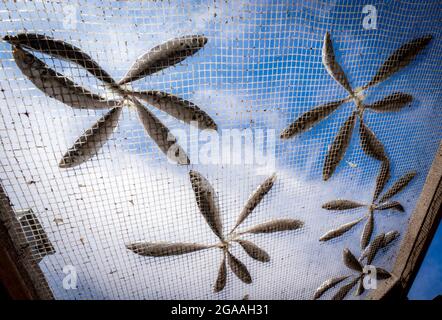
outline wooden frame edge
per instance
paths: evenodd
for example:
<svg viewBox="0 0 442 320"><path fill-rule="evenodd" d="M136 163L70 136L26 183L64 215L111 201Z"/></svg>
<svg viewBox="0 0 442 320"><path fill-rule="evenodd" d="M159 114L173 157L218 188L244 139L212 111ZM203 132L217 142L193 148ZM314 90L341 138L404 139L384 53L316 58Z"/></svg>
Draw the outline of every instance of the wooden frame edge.
<svg viewBox="0 0 442 320"><path fill-rule="evenodd" d="M404 237L395 262L392 272L392 277L380 284L381 285L366 298L370 300L387 299L404 299L408 292L423 260L442 216L442 143L440 143L438 150L435 156L414 211L409 222L407 231Z"/></svg>
<svg viewBox="0 0 442 320"><path fill-rule="evenodd" d="M26 238L20 228L8 197L4 191L0 183L0 280L3 284L10 298L16 300L50 300L55 299L43 273L37 263L32 258L32 253L29 246L24 246L20 247L19 243L23 244L26 243ZM19 239L15 242L13 239Z"/></svg>

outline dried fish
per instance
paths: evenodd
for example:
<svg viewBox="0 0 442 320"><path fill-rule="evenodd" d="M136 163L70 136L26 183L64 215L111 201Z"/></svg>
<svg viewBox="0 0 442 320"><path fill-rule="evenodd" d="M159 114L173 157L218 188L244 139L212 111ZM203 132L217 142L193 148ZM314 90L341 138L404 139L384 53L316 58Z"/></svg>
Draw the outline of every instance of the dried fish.
<svg viewBox="0 0 442 320"><path fill-rule="evenodd" d="M337 108L343 104L346 100L343 99L321 105L305 113L295 121L288 126L280 135L280 139L287 139L291 138L297 134L305 131L309 129L317 123L321 121L334 112Z"/></svg>
<svg viewBox="0 0 442 320"><path fill-rule="evenodd" d="M138 58L124 77L117 84L122 85L139 79L157 72L161 70L174 65L180 62L199 51L207 42L207 38L201 35L192 35L170 40L153 48L149 51Z"/></svg>
<svg viewBox="0 0 442 320"><path fill-rule="evenodd" d="M379 267L376 267L376 273L377 279L378 279L382 280L387 279L391 277L391 273L384 269Z"/></svg>
<svg viewBox="0 0 442 320"><path fill-rule="evenodd" d="M96 63L89 55L85 53L79 48L61 40L56 40L49 36L33 33L21 33L14 36L7 35L2 39L16 46L20 46L48 54L52 56L66 60L77 64L85 68L89 72L103 82L116 86L117 85L113 78Z"/></svg>
<svg viewBox="0 0 442 320"><path fill-rule="evenodd" d="M372 79L368 84L364 86L364 89L375 85L385 80L391 76L391 75L405 67L416 57L418 53L422 50L429 44L432 39L432 35L426 35L426 36L419 38L413 40L405 44L391 54L379 69L375 75Z"/></svg>
<svg viewBox="0 0 442 320"><path fill-rule="evenodd" d="M387 157L385 152L384 147L381 142L377 139L376 135L364 124L362 118L360 121L360 125L359 129L361 146L364 152L368 155L380 161L384 161Z"/></svg>
<svg viewBox="0 0 442 320"><path fill-rule="evenodd" d="M147 133L155 142L163 153L167 155L169 159L178 163L182 165L186 165L190 163L190 161L184 150L181 148L177 142L177 140L166 126L151 112L135 99L130 100L135 104L137 111L139 117Z"/></svg>
<svg viewBox="0 0 442 320"><path fill-rule="evenodd" d="M59 164L59 168L70 168L78 165L86 161L97 154L97 153L106 142L114 131L118 123L122 108L120 107L116 107L112 109L102 117L89 129L79 138L75 142L73 146L66 152Z"/></svg>
<svg viewBox="0 0 442 320"><path fill-rule="evenodd" d="M222 240L223 238L222 224L219 212L219 206L217 197L215 191L206 178L205 178L198 172L190 169L189 175L193 190L195 194L196 201L201 213L209 226L216 236Z"/></svg>
<svg viewBox="0 0 442 320"><path fill-rule="evenodd" d="M227 252L227 260L230 268L235 275L242 281L247 284L248 284L252 283L252 279L248 270L245 265L228 251Z"/></svg>
<svg viewBox="0 0 442 320"><path fill-rule="evenodd" d="M376 181L376 185L373 197L373 203L378 198L383 189L390 178L390 163L388 159L389 158L385 158L381 165L381 167L378 175Z"/></svg>
<svg viewBox="0 0 442 320"><path fill-rule="evenodd" d="M345 74L342 68L336 60L334 51L333 46L329 32L327 32L325 36L323 45L322 54L322 61L326 69L330 76L334 78L340 85L352 95L353 95L353 91Z"/></svg>
<svg viewBox="0 0 442 320"><path fill-rule="evenodd" d="M361 277L358 282L358 283L355 293L356 296L360 296L365 290L363 283L363 279Z"/></svg>
<svg viewBox="0 0 442 320"><path fill-rule="evenodd" d="M268 262L270 261L270 257L267 252L260 248L252 242L247 240L237 239L236 242L239 243L249 256L258 261L263 262Z"/></svg>
<svg viewBox="0 0 442 320"><path fill-rule="evenodd" d="M214 286L214 291L215 293L219 292L223 290L226 284L227 276L226 257L226 255L224 251L223 253L223 258L218 271L218 275Z"/></svg>
<svg viewBox="0 0 442 320"><path fill-rule="evenodd" d="M327 241L340 236L347 232L353 227L364 219L364 218L364 217L351 222L345 224L336 229L329 231L320 238L319 241Z"/></svg>
<svg viewBox="0 0 442 320"><path fill-rule="evenodd" d="M399 232L397 231L391 231L386 233L382 244L382 247L386 247L388 245L393 241L399 237Z"/></svg>
<svg viewBox="0 0 442 320"><path fill-rule="evenodd" d="M13 55L17 65L26 77L38 88L43 92L50 97L58 100L68 105L73 108L104 109L108 109L119 105L120 101L108 100L78 85L68 78L50 68L42 61L33 55L25 51L18 47L14 47Z"/></svg>
<svg viewBox="0 0 442 320"><path fill-rule="evenodd" d="M395 182L393 186L380 198L379 203L383 203L398 193L409 184L410 181L415 177L416 173L415 171L412 171L407 173Z"/></svg>
<svg viewBox="0 0 442 320"><path fill-rule="evenodd" d="M213 119L209 115L194 104L179 97L171 94L159 91L149 90L151 91L126 91L126 93L141 99L153 106L186 123L194 125L201 130L210 129L217 130L217 126Z"/></svg>
<svg viewBox="0 0 442 320"><path fill-rule="evenodd" d="M365 206L367 206L364 204L349 200L345 200L337 199L339 200L334 200L326 203L322 205L322 208L328 210L347 210Z"/></svg>
<svg viewBox="0 0 442 320"><path fill-rule="evenodd" d="M368 214L368 218L363 230L363 232L361 236L361 240L360 245L361 245L361 249L365 249L370 241L372 235L374 224L374 220L373 211L371 208Z"/></svg>
<svg viewBox="0 0 442 320"><path fill-rule="evenodd" d="M389 95L381 100L377 101L373 104L365 105L365 107L371 109L376 112L387 112L398 111L410 103L413 99L412 95L399 92L394 93Z"/></svg>
<svg viewBox="0 0 442 320"><path fill-rule="evenodd" d="M246 203L238 218L236 223L232 230L232 232L249 216L258 205L265 196L272 188L276 179L276 174L274 174L268 178L260 185L258 187L249 198Z"/></svg>
<svg viewBox="0 0 442 320"><path fill-rule="evenodd" d="M363 252L359 260L361 261L366 258L367 258L367 265L371 264L376 255L380 249L385 247L391 243L393 241L399 236L399 232L395 231L391 231L386 233L387 234L382 233L376 236L370 244Z"/></svg>
<svg viewBox="0 0 442 320"><path fill-rule="evenodd" d="M210 248L210 246L201 244L193 243L154 243L143 242L139 243L133 243L126 245L126 248L141 256L146 256L159 257L177 255L185 254Z"/></svg>
<svg viewBox="0 0 442 320"><path fill-rule="evenodd" d="M383 246L385 235L386 234L382 233L378 235L377 235L370 244L370 245L366 247L361 256L359 260L361 261L365 258L367 258L367 265L370 265L372 262L377 253Z"/></svg>
<svg viewBox="0 0 442 320"><path fill-rule="evenodd" d="M316 291L313 298L314 300L318 299L328 290L332 288L343 281L349 277L350 276L340 276L342 277L337 277L329 279L322 283L321 285Z"/></svg>
<svg viewBox="0 0 442 320"><path fill-rule="evenodd" d="M362 272L363 270L363 268L359 261L356 258L351 252L351 251L347 248L343 250L343 260L345 265L349 268L353 270L358 272Z"/></svg>
<svg viewBox="0 0 442 320"><path fill-rule="evenodd" d="M295 230L303 226L303 222L299 220L289 219L278 219L259 224L244 231L239 234L252 233L250 234L269 233L278 232L282 231Z"/></svg>
<svg viewBox="0 0 442 320"><path fill-rule="evenodd" d="M376 210L382 210L393 209L397 210L401 212L404 212L404 209L402 205L397 201L390 201L392 202L387 202L380 205L376 206Z"/></svg>
<svg viewBox="0 0 442 320"><path fill-rule="evenodd" d="M351 137L355 123L357 112L353 112L340 129L331 146L325 160L323 168L323 180L327 181L331 177L335 170L338 165L343 158L351 139Z"/></svg>
<svg viewBox="0 0 442 320"><path fill-rule="evenodd" d="M355 277L351 282L346 285L342 286L338 291L332 298L332 300L343 300L351 289L358 283L359 279L359 277Z"/></svg>

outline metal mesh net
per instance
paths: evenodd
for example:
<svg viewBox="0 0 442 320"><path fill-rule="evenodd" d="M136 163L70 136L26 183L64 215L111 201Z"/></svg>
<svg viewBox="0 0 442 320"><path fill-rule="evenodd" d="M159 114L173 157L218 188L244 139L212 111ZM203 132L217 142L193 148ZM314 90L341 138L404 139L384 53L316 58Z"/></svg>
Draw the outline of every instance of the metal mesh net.
<svg viewBox="0 0 442 320"><path fill-rule="evenodd" d="M96 1L4 1L0 6L0 28L2 36L24 35L20 43L7 38L0 43L0 99L1 183L18 219L11 233L22 231L38 264L56 299L243 299L310 299L325 279L353 273L341 260L346 247L358 258L362 252L360 240L366 222L381 165L389 158L390 177L384 192L409 171L417 174L392 200L400 202L404 210L374 210L374 225L371 240L383 232L398 231L400 236L376 256L373 264L390 270L441 137L441 3L374 1L371 8L353 1L307 2L271 1ZM382 144L385 154L380 161L366 154L360 144L360 121L354 121L355 126L342 161L327 160L333 148L338 132L354 110L360 111L394 92L407 101L391 112L366 108L361 117ZM406 43L429 35L433 37L408 64L378 84L361 91L391 54ZM279 134L305 112L339 99L347 99L334 112L305 131L282 140ZM331 77L323 61L324 38L328 31L335 56L351 86L351 93ZM80 49L99 64L83 68L84 57L59 58L74 49L64 46L58 56L44 52L50 42L30 37L36 34L57 39ZM168 142L166 127L175 136L191 163L180 165L164 152L176 141ZM348 199L369 205L344 211L327 211L322 205L336 199ZM364 216L364 220L330 241L318 241L329 231ZM145 73L122 84L136 60ZM223 255L227 257L225 286L218 292L214 292L215 281L222 280ZM153 71L148 72L139 57L150 51ZM251 212L234 232L230 233L247 204ZM217 131L189 126L185 119L212 126L216 123ZM73 90L63 93L65 77L76 83ZM240 239L250 241L269 255L246 246ZM116 82L100 80L101 68ZM247 201L259 186L263 196ZM208 245L197 250L188 243ZM202 36L187 43L183 37ZM390 63L407 58L397 54ZM59 75L41 68L39 61ZM194 117L196 107L205 114ZM252 232L258 224L263 232ZM218 223L212 214L219 210ZM161 56L168 50L176 55ZM189 53L195 43L199 49ZM325 299L335 294L327 291ZM76 140L89 129L81 141Z"/></svg>

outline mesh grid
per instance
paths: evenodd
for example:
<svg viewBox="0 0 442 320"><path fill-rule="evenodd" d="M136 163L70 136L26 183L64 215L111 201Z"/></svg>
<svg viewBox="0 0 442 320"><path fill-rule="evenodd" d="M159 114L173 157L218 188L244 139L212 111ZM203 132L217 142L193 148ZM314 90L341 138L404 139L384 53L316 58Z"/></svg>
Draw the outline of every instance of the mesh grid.
<svg viewBox="0 0 442 320"><path fill-rule="evenodd" d="M381 163L365 155L359 144L357 124L344 158L329 181L322 181L323 164L330 144L355 106L349 102L308 131L288 140L279 139L280 132L305 112L318 105L347 97L346 91L329 76L322 63L322 46L325 33L330 32L337 59L354 88L367 84L389 54L408 41L431 33L433 40L408 66L380 84L366 91L366 103L372 103L394 92L412 93L414 102L398 112L382 113L366 112L364 121L382 142L391 162L391 177L387 188L409 170L416 170L417 176L395 199L402 203L406 213L388 211L376 213L374 235L392 230L404 233L442 135L440 45L441 3L414 1L373 1L378 17L376 30L365 30L362 25L364 3L349 1L310 2L256 1L70 1L68 6L58 1L6 1L0 5L0 28L2 36L24 32L44 34L80 47L116 80L121 79L140 55L168 40L188 35L203 34L208 40L204 48L176 65L131 83L128 89L165 91L190 101L209 114L218 126L219 135L214 138L154 108L148 107L175 135L185 134L180 143L192 162L186 167L171 163L144 130L134 107L124 107L115 131L97 154L75 168L59 168L60 159L80 135L105 114L107 110L75 109L47 96L22 74L13 58L11 45L4 41L0 43L1 126L0 179L15 211L31 209L44 230L55 252L42 258L39 254L34 255L56 299L240 299L246 295L253 299L310 299L318 286L327 279L347 272L342 262L342 250L347 247L358 256L362 223L342 236L327 242L317 241L325 232L364 215L364 210L330 212L321 208L322 203L340 198L370 203ZM304 226L296 231L244 236L270 253L270 262L264 263L252 259L236 244L230 251L246 265L253 279L252 284L243 284L229 269L225 290L214 294L213 289L222 255L216 248L187 254L156 258L136 255L124 246L137 241L217 243L217 239L200 214L189 177L189 170L195 170L207 178L218 196L220 215L225 232L232 228L248 197L267 178L276 171L277 181L243 225L244 229L274 219L288 218L303 220ZM79 65L36 52L32 53L53 69L94 92L114 98L110 89ZM253 135L253 141L241 142L230 161L224 156L204 162L208 141L213 141L211 152L228 150L222 142L234 129L243 134L248 129ZM376 258L376 264L390 270L401 240ZM63 288L66 266L73 266L77 274L77 289ZM246 158L261 152L265 155L246 163Z"/></svg>

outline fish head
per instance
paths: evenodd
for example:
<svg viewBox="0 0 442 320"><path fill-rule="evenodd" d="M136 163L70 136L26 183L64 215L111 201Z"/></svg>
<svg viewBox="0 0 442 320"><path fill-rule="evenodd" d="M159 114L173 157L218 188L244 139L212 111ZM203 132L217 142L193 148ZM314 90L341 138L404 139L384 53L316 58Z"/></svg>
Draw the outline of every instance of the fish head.
<svg viewBox="0 0 442 320"><path fill-rule="evenodd" d="M130 244L125 244L126 248L131 251L136 253L140 252L140 247L141 247L139 243L128 243Z"/></svg>
<svg viewBox="0 0 442 320"><path fill-rule="evenodd" d="M330 178L332 174L331 172L326 172L324 169L323 176L323 181L328 181Z"/></svg>
<svg viewBox="0 0 442 320"><path fill-rule="evenodd" d="M80 159L81 155L77 150L69 150L63 157L59 163L58 165L59 167L64 169L71 168L81 163Z"/></svg>
<svg viewBox="0 0 442 320"><path fill-rule="evenodd" d="M64 169L69 168L73 166L73 161L71 159L67 158L63 158L59 163L59 168L60 168Z"/></svg>
<svg viewBox="0 0 442 320"><path fill-rule="evenodd" d="M396 238L399 236L399 232L395 230L394 231L390 231L385 234L387 237Z"/></svg>
<svg viewBox="0 0 442 320"><path fill-rule="evenodd" d="M200 181L201 179L201 174L194 170L190 170L189 172L189 176L191 181Z"/></svg>
<svg viewBox="0 0 442 320"><path fill-rule="evenodd" d="M287 140L293 137L300 132L300 126L298 125L294 126L291 126L283 130L280 134L280 139L285 140Z"/></svg>
<svg viewBox="0 0 442 320"><path fill-rule="evenodd" d="M326 49L329 49L333 50L333 49L331 41L331 36L330 32L327 31L325 35L324 34L323 47L323 51L329 53L329 50Z"/></svg>
<svg viewBox="0 0 442 320"><path fill-rule="evenodd" d="M398 231L390 231L386 233L383 239L383 244L384 248L386 246L398 238L400 234L399 233Z"/></svg>
<svg viewBox="0 0 442 320"><path fill-rule="evenodd" d="M192 36L188 36L183 38L186 39L186 38L191 40L191 46L192 46L196 48L201 48L208 42L208 38L202 35L196 35Z"/></svg>
<svg viewBox="0 0 442 320"><path fill-rule="evenodd" d="M42 42L53 39L49 37L44 35L32 33L20 33L16 35L7 35L3 37L3 40L13 45L20 45L24 46L28 48L32 48L38 45L37 47L40 48L40 46L44 43Z"/></svg>
<svg viewBox="0 0 442 320"><path fill-rule="evenodd" d="M205 129L208 130L212 130L216 131L218 130L218 126L217 125L213 120L209 120L207 124Z"/></svg>
<svg viewBox="0 0 442 320"><path fill-rule="evenodd" d="M202 35L200 35L199 37L198 35L198 40L201 46L203 46L208 42L208 38Z"/></svg>
<svg viewBox="0 0 442 320"><path fill-rule="evenodd" d="M27 65L31 65L34 61L35 60L33 55L30 54L25 51L18 46L14 46L13 50L13 54L14 58L17 62L19 61Z"/></svg>
<svg viewBox="0 0 442 320"><path fill-rule="evenodd" d="M7 42L13 45L15 45L19 44L19 40L17 36L16 36L7 35L3 37L2 40Z"/></svg>

